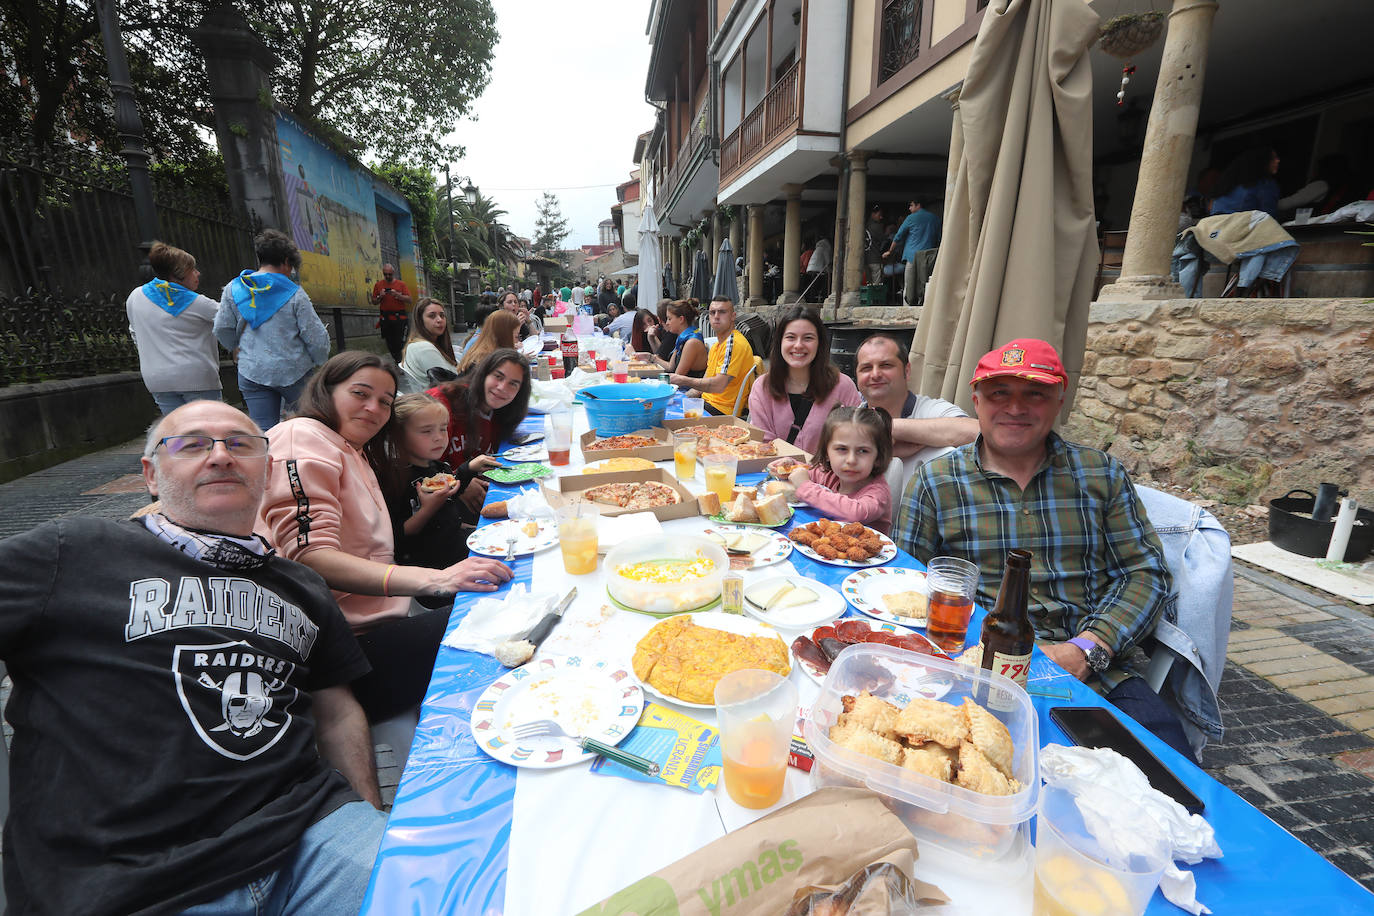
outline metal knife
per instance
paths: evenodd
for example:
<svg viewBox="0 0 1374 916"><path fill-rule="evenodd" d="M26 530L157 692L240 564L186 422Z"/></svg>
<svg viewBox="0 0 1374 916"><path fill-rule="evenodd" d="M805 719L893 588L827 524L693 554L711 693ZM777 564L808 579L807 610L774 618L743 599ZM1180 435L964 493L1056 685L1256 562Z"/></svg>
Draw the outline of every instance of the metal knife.
<svg viewBox="0 0 1374 916"><path fill-rule="evenodd" d="M537 648L550 634L559 622L563 614L577 595L577 588L573 587L552 612L544 616L529 633L524 639Z"/></svg>

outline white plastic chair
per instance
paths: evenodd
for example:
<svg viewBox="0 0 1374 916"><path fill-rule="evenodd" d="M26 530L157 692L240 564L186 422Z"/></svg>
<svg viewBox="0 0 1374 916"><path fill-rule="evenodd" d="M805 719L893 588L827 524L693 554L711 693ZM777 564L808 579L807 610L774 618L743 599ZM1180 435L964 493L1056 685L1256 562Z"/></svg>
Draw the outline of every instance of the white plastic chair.
<svg viewBox="0 0 1374 916"><path fill-rule="evenodd" d="M902 459L897 457L892 457L885 475L891 494L891 499L895 514L895 508L899 503L902 497L907 476L907 469Z"/></svg>
<svg viewBox="0 0 1374 916"><path fill-rule="evenodd" d="M741 410L747 402L750 389L753 382L761 370L762 364L762 358L756 355L753 364L746 372L737 392L737 398L732 413L735 417L743 417Z"/></svg>

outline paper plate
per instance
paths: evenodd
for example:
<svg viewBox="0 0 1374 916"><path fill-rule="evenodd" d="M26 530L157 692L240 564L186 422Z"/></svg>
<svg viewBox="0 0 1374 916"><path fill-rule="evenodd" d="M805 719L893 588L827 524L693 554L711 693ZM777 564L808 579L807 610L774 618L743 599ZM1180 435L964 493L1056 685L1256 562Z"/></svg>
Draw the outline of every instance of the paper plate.
<svg viewBox="0 0 1374 916"><path fill-rule="evenodd" d="M503 484L516 484L551 476L555 473L552 467L536 462L527 462L508 467L499 467L488 470L482 476L492 481Z"/></svg>
<svg viewBox="0 0 1374 916"><path fill-rule="evenodd" d="M916 618L902 616L888 610L883 601L884 595L905 591L914 590L928 595L925 573L914 569L899 567L878 567L858 570L848 576L841 584L840 591L851 606L862 613L877 619L905 626L926 627L927 616Z"/></svg>
<svg viewBox="0 0 1374 916"><path fill-rule="evenodd" d="M580 658L545 657L506 673L483 692L472 709L471 724L472 736L481 749L496 760L519 767L550 769L576 764L594 758L569 738L542 737L516 742L510 732L513 726L541 719L553 719L571 735L593 738L611 745L617 744L635 727L643 709L643 692L631 671L606 662Z"/></svg>
<svg viewBox="0 0 1374 916"><path fill-rule="evenodd" d="M794 541L796 550L809 558L825 564L851 568L866 568L879 566L889 562L897 556L898 551L894 542L888 537L868 527L869 532L878 536L882 543L882 550L878 555L866 561L860 562L837 558L825 558L806 545Z"/></svg>
<svg viewBox="0 0 1374 916"><path fill-rule="evenodd" d="M776 638L786 646L786 642L775 628L755 619L739 614L730 614L720 611L707 611L705 612L692 612L686 615L668 615L673 617L680 616L689 616L697 625L744 635ZM662 692L640 679L640 684L646 692L664 701L678 706L703 709L714 709L716 705L690 702Z"/></svg>
<svg viewBox="0 0 1374 916"><path fill-rule="evenodd" d="M558 544L557 524L546 520L537 521L538 531L533 538L522 531L525 521L506 519L478 527L467 539L467 546L472 553L499 558L506 556L508 538L515 537L515 556L527 556Z"/></svg>
<svg viewBox="0 0 1374 916"><path fill-rule="evenodd" d="M534 461L548 458L544 441L540 441L510 448L498 456L513 461L521 462Z"/></svg>

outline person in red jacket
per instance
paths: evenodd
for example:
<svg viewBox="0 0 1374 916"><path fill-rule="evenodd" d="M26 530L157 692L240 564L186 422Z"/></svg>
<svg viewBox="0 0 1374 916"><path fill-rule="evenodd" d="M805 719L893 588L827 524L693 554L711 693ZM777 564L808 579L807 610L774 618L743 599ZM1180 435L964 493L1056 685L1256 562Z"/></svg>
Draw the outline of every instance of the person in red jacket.
<svg viewBox="0 0 1374 916"><path fill-rule="evenodd" d="M382 266L383 279L374 284L370 298L371 303L380 308L379 328L384 341L395 362L400 364L407 335L408 313L412 300L409 289L405 283L397 279L394 265L387 263Z"/></svg>

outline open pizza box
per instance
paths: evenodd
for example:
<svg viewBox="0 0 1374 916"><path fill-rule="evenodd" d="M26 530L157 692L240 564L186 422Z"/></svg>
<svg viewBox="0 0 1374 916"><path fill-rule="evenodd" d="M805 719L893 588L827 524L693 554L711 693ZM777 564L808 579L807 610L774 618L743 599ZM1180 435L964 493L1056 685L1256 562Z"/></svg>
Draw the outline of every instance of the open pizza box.
<svg viewBox="0 0 1374 916"><path fill-rule="evenodd" d="M660 468L648 470L618 472L589 475L568 475L545 481L543 488L548 503L556 509L582 497L582 490L618 483L656 482L668 486L680 497L680 501L674 504L649 508L622 508L609 504L597 503L601 516L613 516L637 512L650 512L661 521L700 515L696 497L688 490L667 470Z"/></svg>
<svg viewBox="0 0 1374 916"><path fill-rule="evenodd" d="M645 447L618 449L588 449L589 444L601 437L595 429L580 436L579 443L585 462L589 463L610 457L641 457L652 461L669 460L673 459L673 445L672 434L662 426L637 430L627 434L655 439L659 444Z"/></svg>
<svg viewBox="0 0 1374 916"><path fill-rule="evenodd" d="M569 319L565 316L550 316L544 319L543 324L546 331L555 331L560 332L566 329L569 325Z"/></svg>
<svg viewBox="0 0 1374 916"><path fill-rule="evenodd" d="M652 363L631 362L628 367L629 374L639 378L653 378L666 371L657 365Z"/></svg>
<svg viewBox="0 0 1374 916"><path fill-rule="evenodd" d="M668 432L670 441L672 433L690 427L710 427L735 426L747 429L751 440L762 442L772 439L767 432L734 416L713 416L690 419L666 420L663 425ZM809 454L784 440L778 439L776 443L776 453L770 456L755 458L742 458L738 461L737 473L751 473L764 471L769 463L781 457L792 457L808 464L812 458Z"/></svg>

